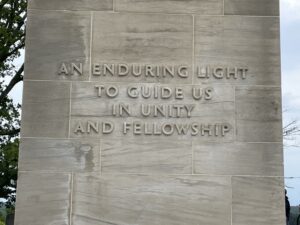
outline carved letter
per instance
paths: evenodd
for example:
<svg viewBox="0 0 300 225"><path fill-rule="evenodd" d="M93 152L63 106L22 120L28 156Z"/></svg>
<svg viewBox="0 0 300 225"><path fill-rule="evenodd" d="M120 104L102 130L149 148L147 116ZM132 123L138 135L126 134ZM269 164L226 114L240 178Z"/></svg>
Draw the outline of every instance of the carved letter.
<svg viewBox="0 0 300 225"><path fill-rule="evenodd" d="M222 136L226 136L224 135L230 131L230 127L232 127L228 124L222 124L221 128Z"/></svg>
<svg viewBox="0 0 300 225"><path fill-rule="evenodd" d="M204 136L206 132L207 134L208 132L208 136L212 136L213 130L213 129L212 125L208 124L207 126L203 125L201 125L201 135Z"/></svg>
<svg viewBox="0 0 300 225"><path fill-rule="evenodd" d="M87 124L87 133L91 133L91 130L94 130L94 132L99 133L99 123L98 122L94 122L94 123L90 121L88 121Z"/></svg>
<svg viewBox="0 0 300 225"><path fill-rule="evenodd" d="M209 74L208 76L210 68L208 67L202 67L198 66L197 69L197 74L198 78L209 78Z"/></svg>
<svg viewBox="0 0 300 225"><path fill-rule="evenodd" d="M175 88L175 98L178 99L184 99L183 90L182 88Z"/></svg>
<svg viewBox="0 0 300 225"><path fill-rule="evenodd" d="M203 94L203 90L200 88L195 88L195 86L192 90L192 95L195 100L199 100L202 99Z"/></svg>
<svg viewBox="0 0 300 225"><path fill-rule="evenodd" d="M205 89L205 100L211 100L213 96L212 97L213 89L214 88L209 87Z"/></svg>
<svg viewBox="0 0 300 225"><path fill-rule="evenodd" d="M246 79L246 77L248 69L246 68L241 68L242 74L242 79Z"/></svg>
<svg viewBox="0 0 300 225"><path fill-rule="evenodd" d="M142 87L141 93L142 92L141 94L143 95L141 96L147 99L151 97L151 92L149 87L143 86Z"/></svg>
<svg viewBox="0 0 300 225"><path fill-rule="evenodd" d="M67 67L65 63L62 63L59 69L59 70L58 74L61 75L69 75L69 73Z"/></svg>
<svg viewBox="0 0 300 225"><path fill-rule="evenodd" d="M115 74L115 65L113 64L107 65L109 64L104 64L103 67L103 72L104 70L103 74L106 75L108 71L112 76Z"/></svg>
<svg viewBox="0 0 300 225"><path fill-rule="evenodd" d="M78 67L75 63L71 63L71 74L74 75L75 73L75 72L80 75L84 74L83 73L83 67L82 62L81 64L80 62Z"/></svg>
<svg viewBox="0 0 300 225"><path fill-rule="evenodd" d="M101 74L101 69L100 64L95 63L94 65L93 63L92 73L93 75L100 76Z"/></svg>
<svg viewBox="0 0 300 225"><path fill-rule="evenodd" d="M154 76L152 69L154 68L150 65L146 65L146 74L144 75L149 76L150 76L154 77L155 75Z"/></svg>
<svg viewBox="0 0 300 225"><path fill-rule="evenodd" d="M191 117L191 113L195 107L195 105L185 105L185 107L187 111L187 117L190 118Z"/></svg>
<svg viewBox="0 0 300 225"><path fill-rule="evenodd" d="M238 71L236 67L232 68L228 67L227 70L227 79L230 79L231 75L232 76L235 78L233 79L237 79L237 75Z"/></svg>
<svg viewBox="0 0 300 225"><path fill-rule="evenodd" d="M181 112L184 107L183 105L175 105L173 106L175 110L176 108L176 117L179 118L181 117Z"/></svg>
<svg viewBox="0 0 300 225"><path fill-rule="evenodd" d="M139 122L135 122L133 126L134 126L133 133L137 135L140 135L141 133L141 123Z"/></svg>
<svg viewBox="0 0 300 225"><path fill-rule="evenodd" d="M130 130L131 124L130 124L126 122L124 122L123 125L123 134L128 134L126 133Z"/></svg>
<svg viewBox="0 0 300 225"><path fill-rule="evenodd" d="M117 105L115 104L113 104L112 109L112 114L113 116L117 116Z"/></svg>
<svg viewBox="0 0 300 225"><path fill-rule="evenodd" d="M124 111L127 115L128 116L132 115L130 113L130 109L129 105L121 104L120 103L119 110L120 116L123 116L124 112L123 114Z"/></svg>
<svg viewBox="0 0 300 225"><path fill-rule="evenodd" d="M192 136L196 136L199 132L198 124L194 123L193 123L191 128L192 130L192 134L191 132Z"/></svg>
<svg viewBox="0 0 300 225"><path fill-rule="evenodd" d="M75 125L74 133L76 134L80 133L84 134L85 132L85 131L81 122L78 122L76 126Z"/></svg>
<svg viewBox="0 0 300 225"><path fill-rule="evenodd" d="M149 124L147 123L145 123L145 132L144 130L146 136L147 135L152 135L153 133L152 134L153 130L148 129Z"/></svg>
<svg viewBox="0 0 300 225"><path fill-rule="evenodd" d="M129 71L129 69L127 65L125 64L119 64L118 67L118 75L120 76L124 76L128 75Z"/></svg>
<svg viewBox="0 0 300 225"><path fill-rule="evenodd" d="M158 117L158 111L164 118L166 116L165 112L164 107L163 105L154 105L154 117Z"/></svg>
<svg viewBox="0 0 300 225"><path fill-rule="evenodd" d="M168 74L172 76L173 78L175 74L175 71L174 66L163 66L163 75L164 77Z"/></svg>
<svg viewBox="0 0 300 225"><path fill-rule="evenodd" d="M172 135L174 132L174 127L170 124L163 124L162 129L163 134L167 135L168 136Z"/></svg>
<svg viewBox="0 0 300 225"><path fill-rule="evenodd" d="M141 106L141 114L146 117L150 116L151 112L151 110L150 105L146 105L146 107L143 103Z"/></svg>
<svg viewBox="0 0 300 225"><path fill-rule="evenodd" d="M214 77L218 79L222 79L224 76L224 69L220 67L218 67L214 69L213 72Z"/></svg>
<svg viewBox="0 0 300 225"><path fill-rule="evenodd" d="M188 76L188 70L187 66L180 66L178 69L178 75L183 78L187 78Z"/></svg>
<svg viewBox="0 0 300 225"><path fill-rule="evenodd" d="M176 124L175 126L178 132L178 134L186 135L190 127L188 126L190 125L184 124Z"/></svg>
<svg viewBox="0 0 300 225"><path fill-rule="evenodd" d="M114 128L114 124L111 122L103 122L102 126L102 130L103 134L109 134L113 132Z"/></svg>
<svg viewBox="0 0 300 225"><path fill-rule="evenodd" d="M118 94L119 93L119 89L115 86L111 86L107 88L106 92L107 96L111 98L115 98Z"/></svg>
<svg viewBox="0 0 300 225"><path fill-rule="evenodd" d="M162 87L161 90L161 98L163 99L167 99L171 97L172 96L172 92L171 88L167 87Z"/></svg>
<svg viewBox="0 0 300 225"><path fill-rule="evenodd" d="M102 85L96 85L95 87L97 90L98 97L102 97L102 91L104 88L104 86Z"/></svg>
<svg viewBox="0 0 300 225"><path fill-rule="evenodd" d="M132 66L132 72L133 76L137 77L142 75L142 69L140 65L135 65L137 66L133 65ZM138 70L136 70L137 67Z"/></svg>
<svg viewBox="0 0 300 225"><path fill-rule="evenodd" d="M161 130L159 130L156 123L153 124L154 129L154 133L153 131L154 135L161 135L161 133L162 135Z"/></svg>
<svg viewBox="0 0 300 225"><path fill-rule="evenodd" d="M128 87L127 92L128 96L132 98L138 98L138 91L137 90L138 88L134 86L130 87Z"/></svg>

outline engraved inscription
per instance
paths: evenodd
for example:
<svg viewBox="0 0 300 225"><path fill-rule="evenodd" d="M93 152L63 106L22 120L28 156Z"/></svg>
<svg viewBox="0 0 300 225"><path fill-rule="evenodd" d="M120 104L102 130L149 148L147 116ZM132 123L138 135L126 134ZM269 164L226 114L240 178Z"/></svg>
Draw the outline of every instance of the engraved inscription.
<svg viewBox="0 0 300 225"><path fill-rule="evenodd" d="M123 133L123 135L133 134L136 135L162 136L183 135L195 136L208 137L225 137L228 133L232 131L232 126L227 123L199 123L195 122L187 123L176 123L169 122L163 123L136 121L132 122L124 122L121 124L119 124L118 130ZM109 121L102 122L98 121L93 121L89 120L87 121L81 121L76 123L73 130L74 134L100 134L98 133L107 134L111 134L117 129L113 122Z"/></svg>
<svg viewBox="0 0 300 225"><path fill-rule="evenodd" d="M96 107L102 113L93 110L92 117L101 117L105 116L111 119L103 121L81 120L73 124L72 131L74 135L104 134L108 135L118 130L124 135L130 134L137 135L162 135L166 136L177 135L183 135L215 137L224 137L228 134L234 132L233 126L227 121L222 122L215 117L215 123L212 121L208 123L193 121L195 117L207 115L209 104L222 104L222 102L215 102L216 95L220 96L222 93L217 92L213 86L208 86L192 85L184 87L179 85L163 85L135 84L129 83L122 87L117 83L103 83L93 85L93 99L102 99L101 107ZM125 78L134 77L143 79L148 77L153 78L157 78L186 79L192 76L191 68L187 65L170 65L123 63L93 63L91 66L91 76L98 77L99 81L103 77L123 77ZM206 65L195 65L195 71L197 79L237 79L246 80L249 70L246 66ZM83 75L83 62L66 62L59 64L58 74L61 76ZM131 118L140 118L146 120L142 122L127 120ZM161 118L165 118L168 122L162 124ZM154 119L160 120L157 122L147 122ZM207 110L202 113L202 106Z"/></svg>
<svg viewBox="0 0 300 225"><path fill-rule="evenodd" d="M101 80L101 77L120 77L153 78L168 78L173 79L177 78L182 79L186 79L191 76L191 72L188 65L162 65L144 64L112 63L93 63L91 67L91 73L93 77L97 77ZM243 80L247 79L247 76L249 71L248 67L237 66L219 65L196 65L195 68L196 77L200 79L239 79ZM83 75L83 63L73 62L68 63L62 62L59 66L57 74L65 76Z"/></svg>
<svg viewBox="0 0 300 225"><path fill-rule="evenodd" d="M203 78L210 79L208 78L223 79L246 79L248 70L248 68L244 67L238 67L218 66L198 66L197 69L197 77L199 78Z"/></svg>
<svg viewBox="0 0 300 225"><path fill-rule="evenodd" d="M220 104L219 100L215 100L216 96L220 99L220 88L216 89L210 86L190 85L172 85L120 84L116 83L114 84L100 84L88 85L84 86L93 89L93 91L89 90L89 99L93 98L94 104L101 103L102 107L98 107L98 109L106 112L98 115L96 110L91 114L87 111L87 115L93 115L93 117L110 118L96 120L92 119L88 120L78 119L76 123L72 125L73 134L76 136L101 134L104 135L109 135L115 132L124 135L157 135L170 136L174 135L198 137L209 137L222 138L234 132L233 126L227 121L223 122L219 120L214 122L212 118L210 122L200 121L195 120L199 115L206 115L200 111L209 109L211 105ZM227 96L223 101L233 101L233 90ZM80 93L87 92L81 89ZM141 119L143 121L135 120L135 118ZM82 108L82 103L77 105ZM225 107L221 105L221 110ZM221 90L226 90L222 87Z"/></svg>
<svg viewBox="0 0 300 225"><path fill-rule="evenodd" d="M58 74L59 75L69 76L78 75L80 76L83 75L83 63L75 63L71 62L73 63L61 63L59 67Z"/></svg>
<svg viewBox="0 0 300 225"><path fill-rule="evenodd" d="M92 75L101 77L102 76L128 76L139 77L143 76L148 77L169 77L173 78L175 77L184 78L188 78L189 74L188 67L187 65L157 65L143 64L145 65L137 64L128 64L124 63L116 64L110 64L106 63L102 64L98 63L94 63L92 66Z"/></svg>

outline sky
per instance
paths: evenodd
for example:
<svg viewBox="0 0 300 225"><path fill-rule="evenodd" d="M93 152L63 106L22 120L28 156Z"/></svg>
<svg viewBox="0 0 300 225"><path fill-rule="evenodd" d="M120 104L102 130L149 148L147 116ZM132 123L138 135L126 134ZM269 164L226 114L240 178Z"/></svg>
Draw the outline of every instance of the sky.
<svg viewBox="0 0 300 225"><path fill-rule="evenodd" d="M280 0L281 16L281 43L282 79L283 115L284 125L294 120L298 120L300 125L300 0ZM300 145L300 135L299 137L285 143L284 151L285 177L286 187L291 204L295 206L300 204L300 147L293 147L289 145ZM20 84L12 91L11 95L15 100L17 102L21 102L22 96L22 85ZM18 65L22 64L23 59L19 58L16 63Z"/></svg>
<svg viewBox="0 0 300 225"><path fill-rule="evenodd" d="M293 120L299 120L299 127L300 125L300 0L281 0L281 46L282 78L283 112L284 125ZM289 145L300 145L300 137L286 143L285 144L284 156L285 168L285 178L286 187L291 204L292 205L300 205L300 148L294 147L289 147Z"/></svg>

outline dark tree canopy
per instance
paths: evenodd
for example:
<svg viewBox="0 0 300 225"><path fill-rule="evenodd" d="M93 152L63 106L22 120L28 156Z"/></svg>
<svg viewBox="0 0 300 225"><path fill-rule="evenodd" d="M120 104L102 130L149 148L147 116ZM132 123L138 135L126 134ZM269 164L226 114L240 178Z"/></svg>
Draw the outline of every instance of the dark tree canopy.
<svg viewBox="0 0 300 225"><path fill-rule="evenodd" d="M19 143L18 138L20 130L20 105L14 103L9 94L15 86L17 84L23 80L23 76L24 64L18 68L14 65L14 62L20 55L21 50L25 48L25 24L27 16L26 10L27 6L27 0L0 0L0 197L8 200L7 204L10 205L14 203L15 199L15 193L17 174L18 149Z"/></svg>

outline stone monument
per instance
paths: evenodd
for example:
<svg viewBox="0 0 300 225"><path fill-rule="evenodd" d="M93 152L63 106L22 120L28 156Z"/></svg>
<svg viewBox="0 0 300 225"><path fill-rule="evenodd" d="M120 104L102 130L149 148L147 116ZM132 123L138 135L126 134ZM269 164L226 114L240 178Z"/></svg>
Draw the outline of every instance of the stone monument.
<svg viewBox="0 0 300 225"><path fill-rule="evenodd" d="M282 137L279 14L279 0L33 0L29 0L27 31L21 142L15 225L281 225L285 224Z"/></svg>

